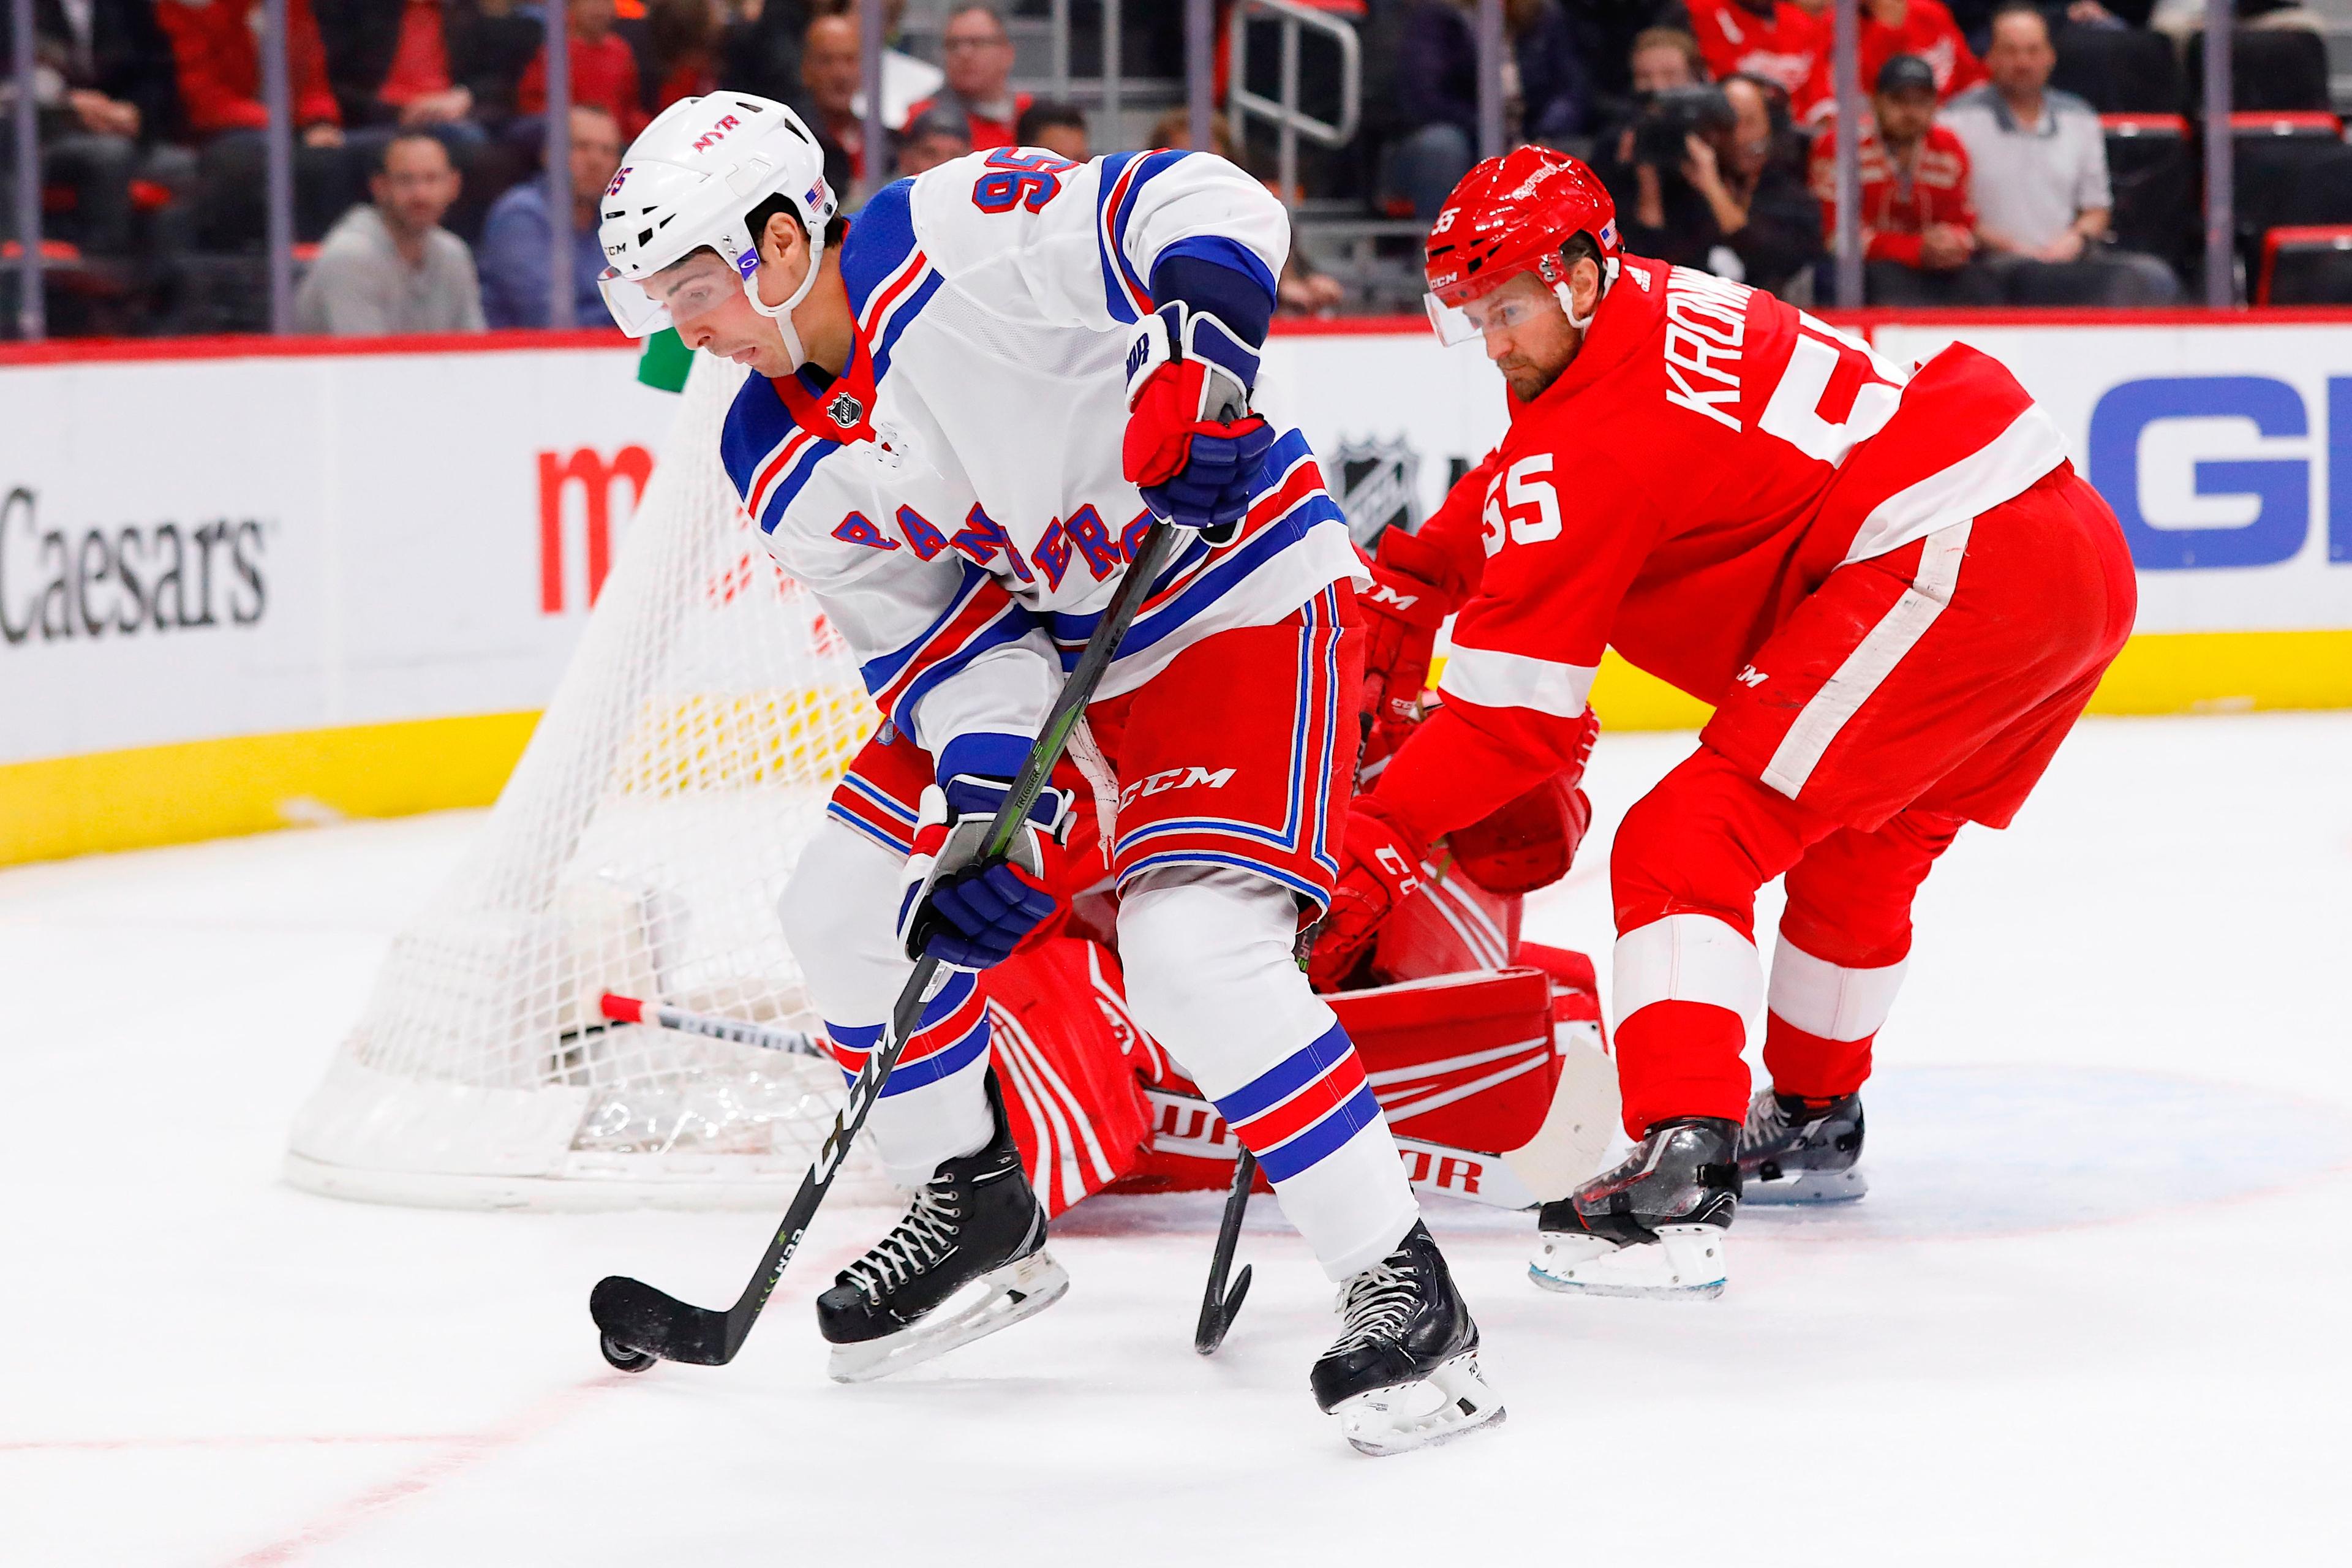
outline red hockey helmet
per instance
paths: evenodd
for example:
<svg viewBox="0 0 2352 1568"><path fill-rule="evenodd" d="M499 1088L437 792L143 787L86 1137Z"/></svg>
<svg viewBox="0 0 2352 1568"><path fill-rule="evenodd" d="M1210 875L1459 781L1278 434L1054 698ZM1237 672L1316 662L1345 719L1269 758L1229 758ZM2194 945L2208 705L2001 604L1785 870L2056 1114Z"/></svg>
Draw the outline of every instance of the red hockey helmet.
<svg viewBox="0 0 2352 1568"><path fill-rule="evenodd" d="M1562 249L1579 234L1588 237L1599 253L1604 293L1617 275L1622 252L1610 195L1585 163L1566 153L1539 146L1523 146L1474 166L1451 193L1426 241L1427 309L1440 341L1451 346L1481 335L1481 325L1462 309L1523 272L1534 271L1553 289L1572 324L1580 329L1590 321L1575 315L1568 287L1570 265Z"/></svg>

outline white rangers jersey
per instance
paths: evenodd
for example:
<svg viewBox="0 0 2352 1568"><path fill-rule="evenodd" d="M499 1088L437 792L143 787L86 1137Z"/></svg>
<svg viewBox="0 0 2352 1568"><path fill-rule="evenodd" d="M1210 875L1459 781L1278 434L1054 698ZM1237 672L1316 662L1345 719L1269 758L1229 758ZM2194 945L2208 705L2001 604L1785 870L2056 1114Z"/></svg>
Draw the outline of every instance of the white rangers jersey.
<svg viewBox="0 0 2352 1568"><path fill-rule="evenodd" d="M1162 258L1185 254L1250 274L1271 296L1288 243L1286 213L1261 185L1222 158L1176 152L1121 153L1078 165L1037 150L1004 149L970 155L884 188L856 216L839 258L858 331L854 357L841 376L752 377L738 395L724 428L723 460L783 570L809 588L859 660L866 685L893 723L934 754L952 737L979 731L1032 735L1111 595L1151 515L1121 470L1126 352L1136 324L1154 309L1147 284ZM1279 434L1256 479L1245 527L1219 549L1191 534L1133 625L1098 693L1107 698L1142 685L1185 647L1219 629L1277 623L1332 583L1360 571L1344 523L1304 438L1265 398L1256 401Z"/></svg>

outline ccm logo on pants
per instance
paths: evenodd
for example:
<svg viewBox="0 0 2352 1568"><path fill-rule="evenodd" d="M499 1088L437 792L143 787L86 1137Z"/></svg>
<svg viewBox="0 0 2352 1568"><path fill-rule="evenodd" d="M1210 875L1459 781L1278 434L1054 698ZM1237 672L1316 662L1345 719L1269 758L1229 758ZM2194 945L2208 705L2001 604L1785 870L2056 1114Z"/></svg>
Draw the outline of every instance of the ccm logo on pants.
<svg viewBox="0 0 2352 1568"><path fill-rule="evenodd" d="M1128 784L1120 793L1118 802L1123 810L1143 796L1158 795L1172 789L1202 786L1222 790L1233 778L1238 770L1232 767L1212 770L1195 765L1166 769Z"/></svg>

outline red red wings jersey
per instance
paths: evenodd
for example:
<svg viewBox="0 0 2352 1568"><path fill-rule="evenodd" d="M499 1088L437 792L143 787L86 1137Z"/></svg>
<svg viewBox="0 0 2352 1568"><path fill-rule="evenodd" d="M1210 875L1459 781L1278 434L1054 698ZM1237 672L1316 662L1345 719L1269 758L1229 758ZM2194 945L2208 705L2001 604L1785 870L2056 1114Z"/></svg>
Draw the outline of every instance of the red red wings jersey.
<svg viewBox="0 0 2352 1568"><path fill-rule="evenodd" d="M1913 373L1885 362L1863 342L1765 293L1702 273L1630 256L1574 361L1549 389L1513 410L1505 441L1464 483L1486 487L1481 508L1449 502L1423 531L1448 548L1477 587L1460 611L1443 681L1447 723L1502 798L1567 761L1604 646L1702 700L1716 701L1785 612L1843 563L1883 554L2019 494L2065 458L2062 434L2000 363L1965 345L1951 346ZM1467 800L1428 805L1434 816L1469 809ZM1387 800L1403 753L1379 792ZM1456 824L1421 821L1433 835Z"/></svg>
<svg viewBox="0 0 2352 1568"><path fill-rule="evenodd" d="M1764 0L1767 15L1738 0L1688 0L1691 26L1710 75L1718 79L1735 73L1748 73L1777 83L1793 97L1801 93L1820 59L1829 49L1830 36L1826 17L1816 18L1787 0Z"/></svg>
<svg viewBox="0 0 2352 1568"><path fill-rule="evenodd" d="M1941 224L1973 230L1977 221L1968 193L1969 162L1964 143L1947 127L1932 123L1916 149L1911 167L1903 169L1889 155L1873 128L1865 127L1859 152L1861 227L1866 258L1893 260L1914 267L1920 265L1921 237L1927 226ZM1817 139L1811 159L1811 184L1822 207L1825 231L1833 244L1837 223L1835 150L1836 133L1833 128Z"/></svg>
<svg viewBox="0 0 2352 1568"><path fill-rule="evenodd" d="M1938 0L1907 0L1901 21L1891 24L1881 20L1865 5L1859 19L1858 71L1860 90L1867 95L1886 60L1901 53L1925 58L1933 71L1939 102L1986 81L1986 69L1969 47L1951 12ZM1808 117L1834 112L1835 92L1828 38L1829 21L1823 17L1824 40L1813 77L1798 94L1799 115Z"/></svg>

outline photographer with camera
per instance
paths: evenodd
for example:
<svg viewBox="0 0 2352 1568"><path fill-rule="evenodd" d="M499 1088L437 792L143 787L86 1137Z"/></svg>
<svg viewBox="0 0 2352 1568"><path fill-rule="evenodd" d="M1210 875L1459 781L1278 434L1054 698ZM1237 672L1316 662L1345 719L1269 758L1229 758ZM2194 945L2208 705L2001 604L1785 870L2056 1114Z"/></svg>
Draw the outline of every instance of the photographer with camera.
<svg viewBox="0 0 2352 1568"><path fill-rule="evenodd" d="M1651 256L1780 292L1822 253L1821 213L1797 164L1786 95L1773 83L1737 74L1719 83L1653 91L1619 144L1620 166L1610 176L1627 247Z"/></svg>

